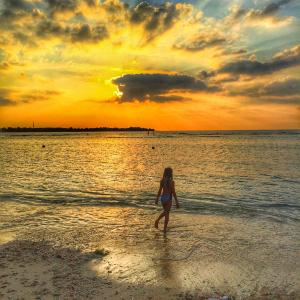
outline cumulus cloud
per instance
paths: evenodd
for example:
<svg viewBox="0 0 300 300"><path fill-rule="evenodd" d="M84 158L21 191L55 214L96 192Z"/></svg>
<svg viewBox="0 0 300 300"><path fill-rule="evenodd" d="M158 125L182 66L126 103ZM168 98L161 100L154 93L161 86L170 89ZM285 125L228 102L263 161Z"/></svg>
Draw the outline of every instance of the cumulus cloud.
<svg viewBox="0 0 300 300"><path fill-rule="evenodd" d="M87 24L82 24L82 25L76 28L76 27L71 30L71 36L73 41L78 42L88 41L92 42L96 42L100 41L105 38L108 37L108 33L106 27L103 25L97 25L93 27Z"/></svg>
<svg viewBox="0 0 300 300"><path fill-rule="evenodd" d="M12 27L11 27L11 23L21 18L25 17L28 13L32 11L34 5L30 2L25 0L2 0L2 6L0 6L0 28L6 29L7 28L14 28Z"/></svg>
<svg viewBox="0 0 300 300"><path fill-rule="evenodd" d="M132 9L130 11L129 22L134 25L142 24L147 36L147 40L150 40L172 27L172 26L178 18L180 14L180 10L176 8L176 4L166 3L159 6L154 6L146 2L141 2Z"/></svg>
<svg viewBox="0 0 300 300"><path fill-rule="evenodd" d="M270 74L276 71L287 68L299 65L300 63L300 44L290 49L287 49L275 55L274 56L271 61L267 62L260 62L256 60L244 60L234 61L226 64L217 71L220 73L230 73L234 74L255 75L261 75Z"/></svg>
<svg viewBox="0 0 300 300"><path fill-rule="evenodd" d="M102 40L108 37L108 32L106 28L103 24L98 24L92 26L88 24L84 24L68 26L63 27L61 24L55 21L46 19L38 23L36 27L36 35L40 37L60 37L64 39L69 40L73 42L97 42Z"/></svg>
<svg viewBox="0 0 300 300"><path fill-rule="evenodd" d="M294 0L281 0L281 1L269 3L265 8L261 10L251 9L246 9L235 5L232 9L231 14L228 18L229 23L234 23L240 21L247 23L251 25L260 25L267 24L266 21L274 25L285 25L289 23L292 19L291 17L277 15L282 8L282 7L293 1Z"/></svg>
<svg viewBox="0 0 300 300"><path fill-rule="evenodd" d="M128 102L136 100L141 101L145 101L147 100L159 102L176 101L183 100L183 96L171 95L168 93L181 92L199 92L203 91L208 92L218 91L216 87L208 87L203 81L195 79L194 77L183 75L155 74L127 74L112 80L112 83L118 86L118 90L121 96L120 97L120 102Z"/></svg>
<svg viewBox="0 0 300 300"><path fill-rule="evenodd" d="M35 28L36 35L39 37L40 37L59 36L64 34L65 33L65 29L57 22L50 19L44 19L37 24Z"/></svg>
<svg viewBox="0 0 300 300"><path fill-rule="evenodd" d="M78 0L46 0L47 4L48 3L51 13L54 14L58 12L74 11L77 7L79 2Z"/></svg>
<svg viewBox="0 0 300 300"><path fill-rule="evenodd" d="M263 87L260 91L262 95L283 96L287 96L298 95L300 99L300 80L298 79L287 79L289 80L280 81L276 81L269 84Z"/></svg>
<svg viewBox="0 0 300 300"><path fill-rule="evenodd" d="M295 105L300 104L300 79L290 78L284 80L258 84L251 85L247 87L236 87L228 91L228 96L241 96L245 97L245 103L256 104L272 104L291 105Z"/></svg>

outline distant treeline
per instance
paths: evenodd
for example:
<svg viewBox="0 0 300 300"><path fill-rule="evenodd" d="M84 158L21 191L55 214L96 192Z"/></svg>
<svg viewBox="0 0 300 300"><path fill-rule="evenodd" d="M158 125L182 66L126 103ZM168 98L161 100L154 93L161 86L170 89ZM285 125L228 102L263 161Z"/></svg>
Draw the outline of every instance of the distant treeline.
<svg viewBox="0 0 300 300"><path fill-rule="evenodd" d="M109 127L87 128L75 128L71 127L67 128L61 127L44 127L40 128L20 127L8 127L6 128L2 128L2 132L101 132L122 131L127 132L150 131L154 131L154 129L150 128L134 127L122 128L112 127L114 128Z"/></svg>

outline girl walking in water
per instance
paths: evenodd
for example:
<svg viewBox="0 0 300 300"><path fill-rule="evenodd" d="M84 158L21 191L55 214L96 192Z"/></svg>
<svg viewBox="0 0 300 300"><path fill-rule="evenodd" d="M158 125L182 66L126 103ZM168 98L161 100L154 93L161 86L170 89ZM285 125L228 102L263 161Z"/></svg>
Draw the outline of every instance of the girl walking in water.
<svg viewBox="0 0 300 300"><path fill-rule="evenodd" d="M164 169L163 177L160 182L160 186L157 195L156 199L155 204L158 204L159 197L161 196L161 198L160 198L162 206L164 210L155 221L155 227L158 228L159 221L164 217L165 217L164 224L164 233L166 233L168 223L169 219L169 214L172 204L172 196L174 196L176 207L179 208L179 205L177 197L175 190L175 184L173 180L173 172L172 168L168 167Z"/></svg>

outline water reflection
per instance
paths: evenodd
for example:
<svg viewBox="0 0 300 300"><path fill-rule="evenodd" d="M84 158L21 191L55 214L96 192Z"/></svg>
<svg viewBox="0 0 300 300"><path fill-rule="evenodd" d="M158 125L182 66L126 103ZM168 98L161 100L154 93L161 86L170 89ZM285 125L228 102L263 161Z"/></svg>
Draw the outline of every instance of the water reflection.
<svg viewBox="0 0 300 300"><path fill-rule="evenodd" d="M166 235L161 232L155 232L153 242L154 253L154 257L153 259L158 278L161 278L158 280L164 280L166 284L170 283L175 284L178 286L177 281L177 274L176 269L173 268L172 263L172 255L174 256L174 253L172 254L172 247L170 239Z"/></svg>

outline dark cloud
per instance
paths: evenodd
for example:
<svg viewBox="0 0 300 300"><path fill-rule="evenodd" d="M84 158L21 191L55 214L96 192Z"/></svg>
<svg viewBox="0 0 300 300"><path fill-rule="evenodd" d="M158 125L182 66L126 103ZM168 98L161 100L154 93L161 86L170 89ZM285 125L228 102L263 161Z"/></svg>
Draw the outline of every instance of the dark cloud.
<svg viewBox="0 0 300 300"><path fill-rule="evenodd" d="M124 11L124 10L128 10L129 5L128 4L121 1L107 0L106 0L101 3L101 7L104 8L105 11L112 15L118 15Z"/></svg>
<svg viewBox="0 0 300 300"><path fill-rule="evenodd" d="M86 0L84 1L88 4L87 5L91 7L96 6L96 5L98 1L96 0Z"/></svg>
<svg viewBox="0 0 300 300"><path fill-rule="evenodd" d="M175 44L174 47L178 49L181 49L189 51L199 51L208 48L223 45L226 41L226 39L222 37L212 36L208 36L200 35L192 39L179 43Z"/></svg>
<svg viewBox="0 0 300 300"><path fill-rule="evenodd" d="M77 0L46 0L50 9L51 13L54 14L58 12L74 11L78 6L79 1Z"/></svg>
<svg viewBox="0 0 300 300"><path fill-rule="evenodd" d="M216 75L216 72L212 71L210 72L203 70L199 72L198 77L203 80L205 80L212 77Z"/></svg>
<svg viewBox="0 0 300 300"><path fill-rule="evenodd" d="M31 38L33 37L20 31L17 31L13 33L14 39L18 41L22 44L24 45L33 46L31 47L37 46L36 42Z"/></svg>
<svg viewBox="0 0 300 300"><path fill-rule="evenodd" d="M300 99L300 80L298 79L285 79L287 80L280 81L276 81L266 84L260 85L256 85L249 88L247 88L240 90L236 90L232 92L231 91L231 95L245 95L253 97L270 96L281 97L299 96Z"/></svg>
<svg viewBox="0 0 300 300"><path fill-rule="evenodd" d="M42 101L47 100L54 96L55 96L62 94L58 91L52 90L34 90L28 93L19 93L18 91L9 89L0 89L0 106L7 106L23 104L30 103L37 101Z"/></svg>
<svg viewBox="0 0 300 300"><path fill-rule="evenodd" d="M9 23L26 15L32 9L33 5L29 1L21 0L2 0L2 8L0 12L0 23L2 28L8 27Z"/></svg>
<svg viewBox="0 0 300 300"><path fill-rule="evenodd" d="M258 104L274 104L291 105L300 104L300 79L287 79L283 81L276 81L266 84L261 84L255 85L245 88L236 88L227 92L229 96L242 96L246 97L244 101L247 103Z"/></svg>
<svg viewBox="0 0 300 300"><path fill-rule="evenodd" d="M30 7L30 2L23 0L3 0L3 4L6 9L26 9Z"/></svg>
<svg viewBox="0 0 300 300"><path fill-rule="evenodd" d="M268 104L272 105L276 104L283 105L292 105L292 106L300 104L300 96L296 97L274 97L269 96L269 97L250 98L246 98L245 103L254 104Z"/></svg>
<svg viewBox="0 0 300 300"><path fill-rule="evenodd" d="M287 51L285 51L277 55L269 62L264 63L254 60L242 60L231 62L223 66L218 72L223 73L241 74L250 75L259 75L270 74L276 71L286 68L296 66L300 64L300 45L299 45Z"/></svg>
<svg viewBox="0 0 300 300"><path fill-rule="evenodd" d="M35 31L37 36L42 37L56 36L60 36L64 34L67 31L58 23L50 19L46 19L41 21L36 25Z"/></svg>
<svg viewBox="0 0 300 300"><path fill-rule="evenodd" d="M147 41L148 41L154 38L158 35L161 34L167 30L172 27L172 26L178 18L181 12L176 8L175 4L167 3L162 4L159 6L154 6L146 2L142 2L131 9L129 19L130 23L134 25L142 24L146 33L146 37Z"/></svg>
<svg viewBox="0 0 300 300"><path fill-rule="evenodd" d="M202 81L198 80L193 77L185 75L152 74L127 74L112 80L113 84L117 85L119 90L122 94L119 100L123 102L136 100L141 101L149 100L158 102L175 101L183 100L183 97L175 95L169 95L170 92L193 92L200 91L213 92L218 89L215 87L209 87Z"/></svg>
<svg viewBox="0 0 300 300"><path fill-rule="evenodd" d="M278 12L283 5L287 4L293 0L282 0L276 3L271 3L266 6L262 11L261 14L261 16L274 14Z"/></svg>
<svg viewBox="0 0 300 300"><path fill-rule="evenodd" d="M38 23L36 27L36 35L40 37L59 37L63 39L71 40L73 42L97 42L102 40L108 37L108 32L105 26L101 24L96 25L92 26L88 24L84 24L62 27L58 22L51 20L47 19Z"/></svg>
<svg viewBox="0 0 300 300"><path fill-rule="evenodd" d="M259 92L264 95L281 96L287 96L298 95L300 99L300 80L298 79L288 79L290 80L280 81L274 82L265 86L264 87L264 88Z"/></svg>
<svg viewBox="0 0 300 300"><path fill-rule="evenodd" d="M278 13L283 6L293 1L294 0L281 0L281 1L269 3L264 9L260 10L249 9L241 8L234 10L231 16L231 20L238 20L242 18L244 18L247 20L260 20L266 18L272 18L273 22L279 22L286 18L285 16L281 17L277 16Z"/></svg>
<svg viewBox="0 0 300 300"><path fill-rule="evenodd" d="M9 99L3 97L2 98L0 94L0 107L3 106L8 106L15 105L15 102Z"/></svg>
<svg viewBox="0 0 300 300"><path fill-rule="evenodd" d="M77 42L85 42L83 41L92 42L97 42L104 39L104 38L108 37L108 33L106 27L103 25L97 25L93 27L87 24L82 24L81 26L73 28L71 32L72 41Z"/></svg>

